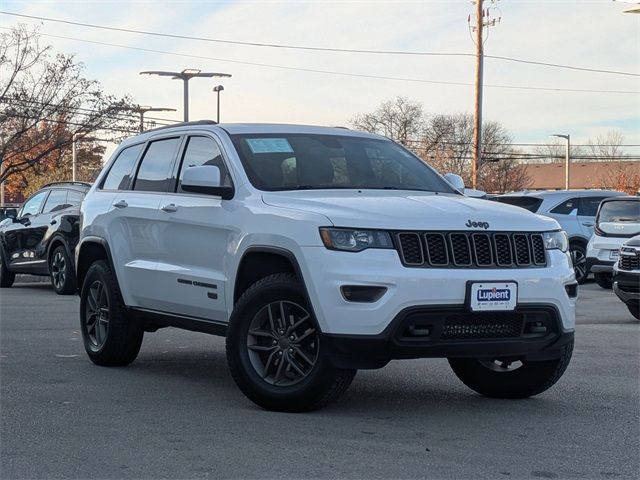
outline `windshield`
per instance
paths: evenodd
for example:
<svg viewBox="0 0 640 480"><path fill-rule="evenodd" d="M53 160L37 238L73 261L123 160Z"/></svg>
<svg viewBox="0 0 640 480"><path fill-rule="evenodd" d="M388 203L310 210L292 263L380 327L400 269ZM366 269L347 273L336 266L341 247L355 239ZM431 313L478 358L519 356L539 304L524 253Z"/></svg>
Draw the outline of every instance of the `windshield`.
<svg viewBox="0 0 640 480"><path fill-rule="evenodd" d="M526 209L534 213L538 210L543 201L541 198L525 196L505 196L503 197L496 197L495 200L499 202L508 204Z"/></svg>
<svg viewBox="0 0 640 480"><path fill-rule="evenodd" d="M640 202L631 200L621 201L616 200L616 201L603 202L598 217L598 223L615 222L627 222L640 223Z"/></svg>
<svg viewBox="0 0 640 480"><path fill-rule="evenodd" d="M234 144L249 178L254 187L265 191L320 189L377 189L410 190L451 193L455 193L454 189L432 169L419 159L400 146L390 141L349 136L306 134L263 134L241 135L231 135Z"/></svg>

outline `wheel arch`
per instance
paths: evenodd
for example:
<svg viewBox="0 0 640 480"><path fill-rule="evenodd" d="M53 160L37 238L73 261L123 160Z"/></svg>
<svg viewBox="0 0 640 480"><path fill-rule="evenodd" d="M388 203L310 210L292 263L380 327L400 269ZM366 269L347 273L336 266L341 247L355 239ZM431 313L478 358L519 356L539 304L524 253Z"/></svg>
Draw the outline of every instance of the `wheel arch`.
<svg viewBox="0 0 640 480"><path fill-rule="evenodd" d="M577 244L582 246L586 249L589 240L581 236L571 236L573 237L569 237L569 244Z"/></svg>
<svg viewBox="0 0 640 480"><path fill-rule="evenodd" d="M102 259L107 261L117 281L117 275L114 266L109 246L106 240L100 237L87 237L78 245L78 253L76 267L76 275L78 288L81 289L87 272L91 264L96 261Z"/></svg>

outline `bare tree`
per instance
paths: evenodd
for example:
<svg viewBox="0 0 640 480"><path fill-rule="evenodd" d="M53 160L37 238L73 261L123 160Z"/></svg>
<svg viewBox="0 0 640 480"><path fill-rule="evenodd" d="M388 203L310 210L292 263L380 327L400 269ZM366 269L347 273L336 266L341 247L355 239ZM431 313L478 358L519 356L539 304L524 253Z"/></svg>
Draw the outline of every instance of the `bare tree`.
<svg viewBox="0 0 640 480"><path fill-rule="evenodd" d="M551 163L564 161L566 157L566 141L558 138L554 137L549 143L535 148L534 152L535 158L530 159L531 163ZM570 157L575 158L584 155L584 150L582 147L571 144L570 147Z"/></svg>
<svg viewBox="0 0 640 480"><path fill-rule="evenodd" d="M597 136L595 142L589 139L587 149L588 155L597 161L614 161L623 159L626 156L623 150L624 137L621 131L611 130L606 133Z"/></svg>
<svg viewBox="0 0 640 480"><path fill-rule="evenodd" d="M41 46L37 30L29 30L24 26L18 26L5 33L0 34L0 71L4 72L0 79L0 163L1 167L0 181L30 169L42 161L56 162L62 159L74 140L80 140L95 132L106 132L114 136L123 136L134 130L135 120L127 111L131 108L129 99L105 94L97 81L85 79L82 75L83 66L75 62L72 56L52 53L50 46Z"/></svg>
<svg viewBox="0 0 640 480"><path fill-rule="evenodd" d="M368 132L381 134L401 143L406 144L409 140L419 138L422 134L424 130L425 122L422 105L405 97L398 96L396 99L384 102L374 111L370 113L362 114L356 116L349 122L356 128Z"/></svg>

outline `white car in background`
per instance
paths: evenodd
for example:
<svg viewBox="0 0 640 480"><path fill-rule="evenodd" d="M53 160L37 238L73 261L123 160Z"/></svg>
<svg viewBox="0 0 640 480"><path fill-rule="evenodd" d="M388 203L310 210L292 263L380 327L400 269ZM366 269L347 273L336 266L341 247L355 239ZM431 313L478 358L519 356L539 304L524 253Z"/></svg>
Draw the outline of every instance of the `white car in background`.
<svg viewBox="0 0 640 480"><path fill-rule="evenodd" d="M594 233L587 246L587 268L592 272L598 285L606 289L612 288L613 280L613 265L618 259L621 246L632 237L640 233L640 197L620 197L602 200L596 216Z"/></svg>

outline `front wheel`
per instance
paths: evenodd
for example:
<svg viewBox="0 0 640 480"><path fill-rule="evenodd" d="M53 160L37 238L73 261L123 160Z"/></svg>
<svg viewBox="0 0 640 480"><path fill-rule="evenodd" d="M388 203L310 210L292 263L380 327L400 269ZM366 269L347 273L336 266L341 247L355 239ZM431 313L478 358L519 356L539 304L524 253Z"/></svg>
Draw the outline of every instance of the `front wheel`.
<svg viewBox="0 0 640 480"><path fill-rule="evenodd" d="M628 302L627 307L629 311L636 319L640 320L640 304L637 300L635 303L629 303Z"/></svg>
<svg viewBox="0 0 640 480"><path fill-rule="evenodd" d="M570 245L570 253L575 274L576 280L579 284L583 284L586 279L588 275L586 264L586 248L582 244L578 243L574 243Z"/></svg>
<svg viewBox="0 0 640 480"><path fill-rule="evenodd" d="M556 383L566 370L572 356L573 342L566 345L562 355L557 359L546 361L530 361L514 359L449 359L449 363L457 377L468 387L485 396L496 398L517 399L530 397L544 392Z"/></svg>
<svg viewBox="0 0 640 480"><path fill-rule="evenodd" d="M355 370L338 369L332 366L323 354L323 347L320 334L304 295L303 289L294 275L282 273L271 275L260 280L250 287L237 302L228 327L226 345L227 358L231 373L237 385L248 398L258 405L269 410L289 412L301 412L319 409L335 400L347 389L355 375Z"/></svg>
<svg viewBox="0 0 640 480"><path fill-rule="evenodd" d="M7 267L4 262L2 252L0 252L0 288L8 288L12 286L15 280L15 273L9 271Z"/></svg>
<svg viewBox="0 0 640 480"><path fill-rule="evenodd" d="M594 276L595 281L601 288L610 290L611 288L612 290L613 281L612 274L610 273L595 273Z"/></svg>

